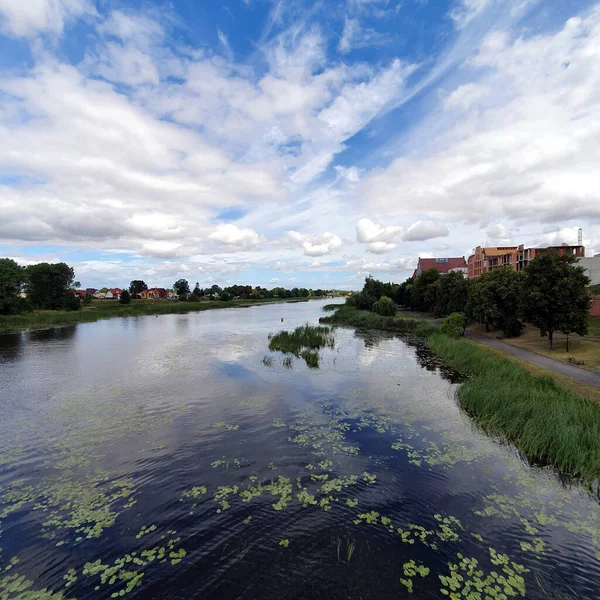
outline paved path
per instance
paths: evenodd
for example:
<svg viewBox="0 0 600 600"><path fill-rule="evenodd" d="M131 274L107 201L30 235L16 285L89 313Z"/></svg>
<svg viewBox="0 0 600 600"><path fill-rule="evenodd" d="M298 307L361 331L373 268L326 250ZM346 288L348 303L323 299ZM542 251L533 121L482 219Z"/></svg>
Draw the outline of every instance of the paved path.
<svg viewBox="0 0 600 600"><path fill-rule="evenodd" d="M506 343L501 340L488 337L471 331L466 331L465 337L472 339L482 344L501 351L556 373L567 376L586 385L600 389L600 373L597 373L583 369L574 365L541 355L537 353ZM435 324L440 324L441 320L423 316L421 314L409 311L401 311L408 316L422 319Z"/></svg>

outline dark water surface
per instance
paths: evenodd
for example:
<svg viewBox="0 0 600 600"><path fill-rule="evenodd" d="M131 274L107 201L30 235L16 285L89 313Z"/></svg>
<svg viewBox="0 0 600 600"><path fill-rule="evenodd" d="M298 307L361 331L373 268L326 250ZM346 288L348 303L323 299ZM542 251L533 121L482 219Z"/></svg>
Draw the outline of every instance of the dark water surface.
<svg viewBox="0 0 600 600"><path fill-rule="evenodd" d="M268 353L268 333L318 321L324 301L172 315L115 319L67 328L0 337L0 598L57 599L62 598L364 599L412 598L474 598L522 596L529 598L600 598L600 509L581 488L561 483L554 473L525 465L512 449L479 433L454 399L457 379L450 370L440 368L428 353L390 335L337 329L335 351L321 351L321 369L311 370L298 358L286 369L282 355ZM265 354L274 357L271 368L262 362Z"/></svg>

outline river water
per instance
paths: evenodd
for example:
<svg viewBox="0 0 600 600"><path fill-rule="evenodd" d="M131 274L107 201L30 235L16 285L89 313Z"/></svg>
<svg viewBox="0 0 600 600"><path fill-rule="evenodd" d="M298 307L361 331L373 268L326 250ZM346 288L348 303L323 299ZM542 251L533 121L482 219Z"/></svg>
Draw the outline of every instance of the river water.
<svg viewBox="0 0 600 600"><path fill-rule="evenodd" d="M282 355L268 351L268 334L318 321L324 301L115 320L0 337L0 598L45 599L73 598L354 599L469 597L600 598L600 509L582 487L562 482L553 472L526 465L512 448L481 433L455 402L458 375L438 364L428 352L389 334L336 329L336 349L321 351L320 369L309 369L300 358L286 365Z"/></svg>

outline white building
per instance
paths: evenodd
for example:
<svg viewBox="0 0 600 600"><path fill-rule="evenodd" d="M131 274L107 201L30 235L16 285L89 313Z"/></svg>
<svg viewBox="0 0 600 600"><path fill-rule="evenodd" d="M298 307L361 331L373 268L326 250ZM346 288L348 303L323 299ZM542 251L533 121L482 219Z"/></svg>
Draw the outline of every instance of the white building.
<svg viewBox="0 0 600 600"><path fill-rule="evenodd" d="M593 257L585 257L577 259L577 264L584 267L586 274L591 280L590 285L600 285L600 254Z"/></svg>

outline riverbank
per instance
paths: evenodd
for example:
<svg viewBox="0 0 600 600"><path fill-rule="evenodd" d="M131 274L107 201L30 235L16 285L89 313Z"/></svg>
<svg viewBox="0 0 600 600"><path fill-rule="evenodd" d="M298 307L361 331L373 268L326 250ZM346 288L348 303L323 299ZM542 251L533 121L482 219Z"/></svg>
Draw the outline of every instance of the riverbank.
<svg viewBox="0 0 600 600"><path fill-rule="evenodd" d="M535 464L551 465L562 473L594 480L600 476L600 447L597 442L600 434L600 404L560 386L550 374L534 375L520 365L494 354L485 347L466 339L453 339L442 334L432 324L394 317L383 317L346 306L320 321L325 323L417 334L447 364L469 377L460 387L457 395L460 406L487 432L513 443L523 456Z"/></svg>
<svg viewBox="0 0 600 600"><path fill-rule="evenodd" d="M264 304L281 303L308 302L307 298L291 298L285 299L246 300L183 302L176 300L133 300L127 305L122 305L115 301L100 300L95 302L89 307L84 307L78 311L34 311L18 315L0 316L0 333L15 333L25 330L37 330L72 325L78 323L92 322L110 318L169 314L176 314L228 308L242 308Z"/></svg>

